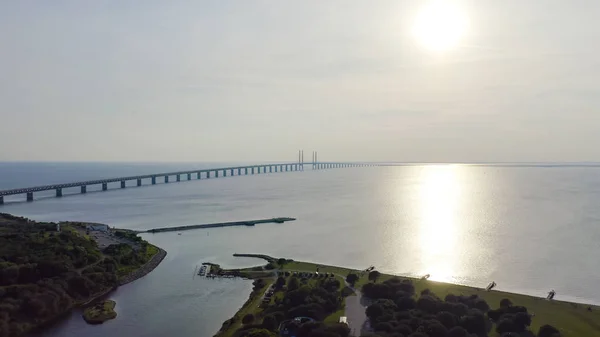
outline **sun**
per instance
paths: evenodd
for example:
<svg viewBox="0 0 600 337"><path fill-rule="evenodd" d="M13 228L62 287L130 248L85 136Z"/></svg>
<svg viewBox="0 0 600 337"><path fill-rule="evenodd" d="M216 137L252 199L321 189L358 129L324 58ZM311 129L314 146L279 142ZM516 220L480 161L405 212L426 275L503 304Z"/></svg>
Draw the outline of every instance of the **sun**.
<svg viewBox="0 0 600 337"><path fill-rule="evenodd" d="M458 43L463 36L467 28L468 23L466 15L450 0L445 1L441 0L434 0L425 5L418 14L413 25L413 34L417 41L429 50L438 51L444 51L456 47Z"/></svg>

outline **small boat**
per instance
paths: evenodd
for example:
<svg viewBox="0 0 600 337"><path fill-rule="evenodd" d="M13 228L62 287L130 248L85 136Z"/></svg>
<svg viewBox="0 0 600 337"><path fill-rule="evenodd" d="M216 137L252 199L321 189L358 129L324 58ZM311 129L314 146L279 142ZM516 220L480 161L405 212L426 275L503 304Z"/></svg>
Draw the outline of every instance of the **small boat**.
<svg viewBox="0 0 600 337"><path fill-rule="evenodd" d="M553 299L555 296L556 292L553 290L551 290L548 294L547 299L549 300L553 300Z"/></svg>
<svg viewBox="0 0 600 337"><path fill-rule="evenodd" d="M486 291L491 291L497 284L493 281L486 287Z"/></svg>
<svg viewBox="0 0 600 337"><path fill-rule="evenodd" d="M178 233L178 235L181 235L181 233Z"/></svg>
<svg viewBox="0 0 600 337"><path fill-rule="evenodd" d="M430 274L427 274L422 277L421 276L421 280L426 280L430 278Z"/></svg>

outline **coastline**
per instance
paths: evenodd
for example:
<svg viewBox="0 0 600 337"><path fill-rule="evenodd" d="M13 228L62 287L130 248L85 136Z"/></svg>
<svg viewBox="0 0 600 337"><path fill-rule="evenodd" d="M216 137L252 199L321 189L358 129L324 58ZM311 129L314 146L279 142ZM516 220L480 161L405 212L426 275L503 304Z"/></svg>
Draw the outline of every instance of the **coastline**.
<svg viewBox="0 0 600 337"><path fill-rule="evenodd" d="M138 279L143 277L155 269L163 260L166 257L167 253L166 251L159 247L154 246L159 250L148 262L141 267L129 274L124 277L119 279L119 283L118 286L122 286L132 282Z"/></svg>
<svg viewBox="0 0 600 337"><path fill-rule="evenodd" d="M166 256L167 252L161 248L155 246L159 251L144 265L131 273L120 279L117 285L95 294L91 295L88 299L79 301L72 304L69 309L43 322L41 322L36 326L31 329L28 333L36 333L40 332L45 328L54 324L65 318L67 318L72 311L78 308L82 309L106 297L121 286L135 281L145 276L155 269L163 260Z"/></svg>

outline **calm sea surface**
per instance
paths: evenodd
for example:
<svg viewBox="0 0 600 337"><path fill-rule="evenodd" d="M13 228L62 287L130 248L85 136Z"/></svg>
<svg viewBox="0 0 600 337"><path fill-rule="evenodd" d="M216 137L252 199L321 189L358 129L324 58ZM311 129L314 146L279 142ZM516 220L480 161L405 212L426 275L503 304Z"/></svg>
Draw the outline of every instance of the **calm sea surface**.
<svg viewBox="0 0 600 337"><path fill-rule="evenodd" d="M0 211L29 217L38 220L81 220L105 223L122 228L138 229L283 216L296 217L297 221L284 224L263 224L250 228L235 227L148 235L143 237L168 251L167 259L147 277L118 289L111 297L117 301L118 318L99 326L87 326L76 312L41 336L210 336L245 302L251 288L250 282L238 280L209 280L193 277L194 268L206 260L230 267L251 266L262 261L232 258L234 252L259 253L357 268L375 265L380 271L405 275L432 274L432 279L483 287L492 280L497 281L498 289L541 296L551 289L556 289L558 299L600 303L600 270L597 263L600 256L600 166L409 165L393 167L352 168L270 174L165 184L150 187L118 189L106 192L92 192L99 187L88 187L88 194L79 196L77 188L61 199L52 197L54 192L38 193L34 203L24 203L24 196L10 197ZM210 167L218 164L79 164L0 163L0 189L110 177Z"/></svg>

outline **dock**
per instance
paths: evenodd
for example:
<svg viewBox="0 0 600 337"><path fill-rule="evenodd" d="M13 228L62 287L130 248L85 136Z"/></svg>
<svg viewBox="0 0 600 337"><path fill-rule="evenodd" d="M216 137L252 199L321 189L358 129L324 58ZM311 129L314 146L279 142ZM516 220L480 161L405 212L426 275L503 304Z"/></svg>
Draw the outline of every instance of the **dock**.
<svg viewBox="0 0 600 337"><path fill-rule="evenodd" d="M141 232L144 233L156 233L176 231L180 231L196 229L217 228L221 227L240 226L253 226L257 224L266 223L282 223L296 220L295 218L285 217L279 217L277 218L264 219L256 220L252 220L231 222L227 222L206 224L188 225L172 227L167 227L151 229Z"/></svg>

